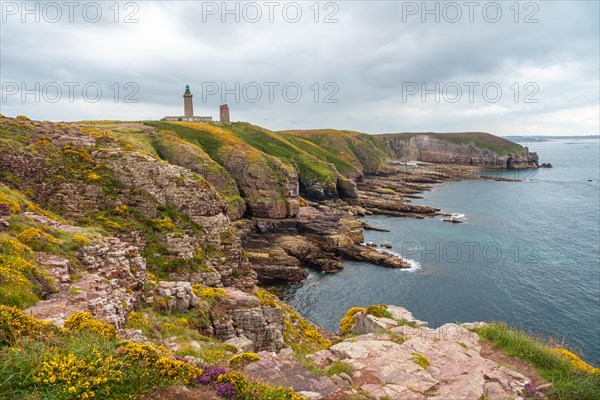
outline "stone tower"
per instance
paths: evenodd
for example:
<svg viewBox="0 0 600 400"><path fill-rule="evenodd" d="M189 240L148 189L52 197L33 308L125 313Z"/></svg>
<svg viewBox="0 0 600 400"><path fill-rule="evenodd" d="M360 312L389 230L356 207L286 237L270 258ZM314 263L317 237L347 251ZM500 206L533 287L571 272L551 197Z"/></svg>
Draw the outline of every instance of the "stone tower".
<svg viewBox="0 0 600 400"><path fill-rule="evenodd" d="M186 85L186 90L183 96L184 100L184 116L188 117L192 117L194 115L193 110L193 103L192 98L193 96L190 91L189 85Z"/></svg>
<svg viewBox="0 0 600 400"><path fill-rule="evenodd" d="M224 104L220 106L220 122L230 122L229 108L227 104Z"/></svg>

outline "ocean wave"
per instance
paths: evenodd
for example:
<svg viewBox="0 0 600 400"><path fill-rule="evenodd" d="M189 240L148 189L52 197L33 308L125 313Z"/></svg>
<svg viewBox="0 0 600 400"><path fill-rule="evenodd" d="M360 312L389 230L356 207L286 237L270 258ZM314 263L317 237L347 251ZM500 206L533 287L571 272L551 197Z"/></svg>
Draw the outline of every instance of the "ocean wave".
<svg viewBox="0 0 600 400"><path fill-rule="evenodd" d="M467 220L468 218L462 213L457 213L444 210L442 210L440 211L444 214L448 214L451 218L455 218L463 220ZM446 217L444 216L443 215L441 219L443 219Z"/></svg>
<svg viewBox="0 0 600 400"><path fill-rule="evenodd" d="M413 272L421 269L421 264L418 262L414 260L405 258L404 260L410 264L411 266L411 268L407 269L405 269L402 271Z"/></svg>
<svg viewBox="0 0 600 400"><path fill-rule="evenodd" d="M421 264L418 262L414 260L403 257L402 255L394 251L383 248L374 248L374 250L378 251L378 252L387 254L400 258L404 261L411 265L411 267L409 268L404 268L398 270L402 271L409 272L415 271L421 269Z"/></svg>

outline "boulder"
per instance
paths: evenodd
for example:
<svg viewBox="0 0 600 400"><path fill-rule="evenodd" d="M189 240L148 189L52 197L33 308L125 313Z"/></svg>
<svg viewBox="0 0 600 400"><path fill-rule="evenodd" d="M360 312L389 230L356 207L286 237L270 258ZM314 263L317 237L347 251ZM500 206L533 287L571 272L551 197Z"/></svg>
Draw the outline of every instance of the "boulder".
<svg viewBox="0 0 600 400"><path fill-rule="evenodd" d="M249 339L242 335L242 336L235 337L228 340L223 343L235 346L239 354L240 353L252 351L254 347L254 343Z"/></svg>
<svg viewBox="0 0 600 400"><path fill-rule="evenodd" d="M345 177L338 175L337 180L337 190L341 198L351 198L353 199L358 198L358 191L355 182Z"/></svg>
<svg viewBox="0 0 600 400"><path fill-rule="evenodd" d="M155 291L155 297L160 297L166 301L166 308L170 310L186 311L193 307L197 306L199 303L197 296L192 292L191 282L179 281L174 282L166 281L160 281L158 287Z"/></svg>
<svg viewBox="0 0 600 400"><path fill-rule="evenodd" d="M351 328L351 332L358 334L363 334L385 330L390 329L397 326L398 324L395 320L387 318L379 318L372 315L365 314L361 312L355 315L355 322L353 327Z"/></svg>

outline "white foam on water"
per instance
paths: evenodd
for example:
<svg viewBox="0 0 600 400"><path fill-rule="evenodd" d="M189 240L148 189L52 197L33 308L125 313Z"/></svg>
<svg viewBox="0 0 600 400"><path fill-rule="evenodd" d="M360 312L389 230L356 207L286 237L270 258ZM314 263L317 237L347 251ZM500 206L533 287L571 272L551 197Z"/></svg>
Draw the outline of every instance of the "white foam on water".
<svg viewBox="0 0 600 400"><path fill-rule="evenodd" d="M407 261L411 266L412 267L408 269L404 269L404 271L411 272L413 272L421 269L421 264L418 262L414 260L410 259L405 259L406 263Z"/></svg>
<svg viewBox="0 0 600 400"><path fill-rule="evenodd" d="M463 221L469 219L462 213L456 213L448 211L442 209L441 212L441 213L445 214L449 214L450 218L455 218L463 220ZM443 215L442 215L440 219L442 220L447 217Z"/></svg>
<svg viewBox="0 0 600 400"><path fill-rule="evenodd" d="M402 257L402 255L396 252L383 248L372 248L375 250L381 253L383 253L391 255L399 258L411 265L411 267L409 268L403 268L397 269L401 271L410 272L415 271L421 269L421 264L417 261Z"/></svg>

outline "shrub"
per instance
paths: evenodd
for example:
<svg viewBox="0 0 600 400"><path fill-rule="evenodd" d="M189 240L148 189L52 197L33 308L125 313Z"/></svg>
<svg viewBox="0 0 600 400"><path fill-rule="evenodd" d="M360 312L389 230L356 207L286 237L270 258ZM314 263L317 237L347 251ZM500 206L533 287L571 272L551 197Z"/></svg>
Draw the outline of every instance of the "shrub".
<svg viewBox="0 0 600 400"><path fill-rule="evenodd" d="M125 326L128 328L133 329L141 329L149 327L150 325L149 321L147 320L141 312L137 312L133 311L127 315L127 321Z"/></svg>
<svg viewBox="0 0 600 400"><path fill-rule="evenodd" d="M366 310L366 314L372 315L379 318L391 318L392 316L387 310L387 306L383 304L378 304L380 305L373 305L369 306Z"/></svg>
<svg viewBox="0 0 600 400"><path fill-rule="evenodd" d="M0 256L0 304L22 307L28 306L39 300L39 296L42 296L55 290L50 277L43 271L33 264L20 257L8 256Z"/></svg>
<svg viewBox="0 0 600 400"><path fill-rule="evenodd" d="M180 359L170 357L166 349L152 345L134 343L127 341L118 342L91 329L63 330L54 325L40 321L13 308L0 307L0 398L29 399L37 398L44 399L129 399L140 396L158 387L176 383L187 384L198 379L203 371L195 365ZM89 317L74 316L71 322L79 319L77 326L88 325Z"/></svg>
<svg viewBox="0 0 600 400"><path fill-rule="evenodd" d="M30 227L24 229L16 235L17 239L23 243L29 246L35 250L43 250L49 245L58 243L58 239L47 233L37 228Z"/></svg>
<svg viewBox="0 0 600 400"><path fill-rule="evenodd" d="M14 253L18 255L31 251L31 248L19 241L11 238L3 239L1 243L4 251L8 253Z"/></svg>
<svg viewBox="0 0 600 400"><path fill-rule="evenodd" d="M412 360L422 368L425 369L430 365L430 361L423 355L419 353L413 353L412 356Z"/></svg>
<svg viewBox="0 0 600 400"><path fill-rule="evenodd" d="M151 220L153 228L158 231L170 231L175 230L176 226L175 225L171 219L167 217L168 218L160 219L155 219Z"/></svg>
<svg viewBox="0 0 600 400"><path fill-rule="evenodd" d="M166 350L161 347L156 347L150 344L142 344L125 341L122 346L117 349L117 354L130 360L139 363L146 368L151 368L156 370L159 375L170 380L188 384L202 375L202 370L196 366L183 361L166 356Z"/></svg>
<svg viewBox="0 0 600 400"><path fill-rule="evenodd" d="M260 358L257 354L249 352L245 352L234 356L230 358L228 363L230 367L237 368L242 368L251 363L260 360Z"/></svg>
<svg viewBox="0 0 600 400"><path fill-rule="evenodd" d="M35 337L39 335L49 337L58 332L58 328L50 323L39 320L31 316L26 314L14 307L7 307L0 304L0 347L14 344L17 339L24 337Z"/></svg>
<svg viewBox="0 0 600 400"><path fill-rule="evenodd" d="M24 207L28 210L26 211L34 212L38 214L42 215L52 220L60 220L56 216L49 212L43 209L36 204L32 202L27 202Z"/></svg>
<svg viewBox="0 0 600 400"><path fill-rule="evenodd" d="M210 304L221 299L223 297L227 295L227 292L223 289L220 288L206 287L200 284L194 284L192 287L193 293L198 297L205 300Z"/></svg>
<svg viewBox="0 0 600 400"><path fill-rule="evenodd" d="M7 196L0 192L0 206L3 206L3 209L6 209L7 213L11 213L16 214L21 212L21 207L19 203L8 198Z"/></svg>
<svg viewBox="0 0 600 400"><path fill-rule="evenodd" d="M326 375L331 376L336 374L345 373L349 375L353 374L353 367L349 364L345 362L338 360L332 363L329 367L326 372Z"/></svg>
<svg viewBox="0 0 600 400"><path fill-rule="evenodd" d="M221 343L221 348L226 351L233 353L237 353L238 351L237 347L233 345L225 343L223 343L222 345Z"/></svg>
<svg viewBox="0 0 600 400"><path fill-rule="evenodd" d="M62 398L69 398L88 399L98 397L111 398L111 386L121 384L123 362L111 356L106 357L97 350L93 350L91 355L84 357L78 357L71 353L67 355L56 355L43 362L40 371L34 376L34 380L43 386L56 386Z"/></svg>
<svg viewBox="0 0 600 400"><path fill-rule="evenodd" d="M107 339L116 339L118 336L118 331L114 326L104 322L93 319L91 312L80 312L72 314L65 322L64 326L66 330L75 333L85 331L99 334Z"/></svg>
<svg viewBox="0 0 600 400"><path fill-rule="evenodd" d="M83 247L88 245L90 243L90 239L87 238L83 236L77 235L72 237L72 241L76 243L79 247Z"/></svg>
<svg viewBox="0 0 600 400"><path fill-rule="evenodd" d="M196 366L180 360L176 360L169 357L163 357L158 358L156 365L160 374L161 375L170 379L181 382L184 384L188 384L198 377L202 374L202 370Z"/></svg>
<svg viewBox="0 0 600 400"><path fill-rule="evenodd" d="M282 309L284 318L284 329L283 334L285 342L293 348L294 352L301 354L313 353L327 348L331 345L331 341L324 337L316 328L316 326L303 317L293 308L280 300L273 294L261 288L255 290L255 294L263 306L272 307Z"/></svg>
<svg viewBox="0 0 600 400"><path fill-rule="evenodd" d="M121 342L122 346L117 349L116 354L124 356L133 361L137 361L144 362L151 364L155 363L160 358L160 354L159 349L152 345L147 344L143 344L127 341Z"/></svg>
<svg viewBox="0 0 600 400"><path fill-rule="evenodd" d="M340 332L342 335L349 334L355 322L355 315L360 312L365 312L367 309L360 307L351 307L347 312L345 316L341 319L340 324Z"/></svg>
<svg viewBox="0 0 600 400"><path fill-rule="evenodd" d="M596 368L588 364L582 360L576 355L572 352L566 349L562 348L557 348L552 350L567 360L572 364L574 368L591 374L600 374L600 368Z"/></svg>
<svg viewBox="0 0 600 400"><path fill-rule="evenodd" d="M97 181L101 179L101 176L91 171L86 174L86 178L90 181Z"/></svg>
<svg viewBox="0 0 600 400"><path fill-rule="evenodd" d="M222 384L218 384L216 388L216 393L217 395L226 399L234 399L236 395L235 387L230 383L229 382Z"/></svg>
<svg viewBox="0 0 600 400"><path fill-rule="evenodd" d="M4 216L8 216L11 215L10 206L4 203L0 203L0 217Z"/></svg>
<svg viewBox="0 0 600 400"><path fill-rule="evenodd" d="M207 384L216 382L219 376L228 372L226 369L221 367L208 367L203 370L203 374L197 378L196 377L195 383L203 384Z"/></svg>
<svg viewBox="0 0 600 400"><path fill-rule="evenodd" d="M260 382L253 381L249 379L241 372L230 372L218 376L217 383L221 385L225 385L229 383L233 388L235 394L234 398L237 400L253 400L257 399L282 400L303 400L305 398L295 393L292 388L285 388L281 386L277 387L273 387Z"/></svg>

